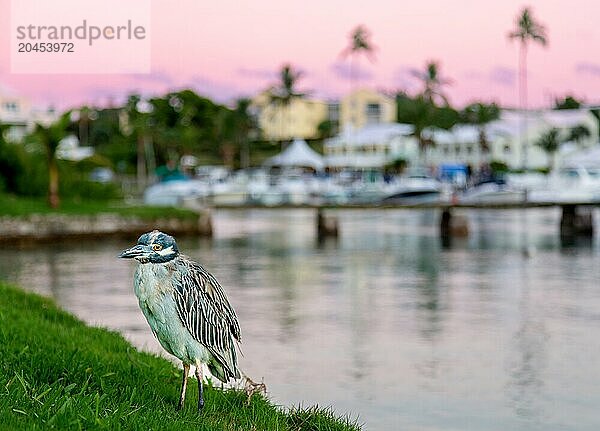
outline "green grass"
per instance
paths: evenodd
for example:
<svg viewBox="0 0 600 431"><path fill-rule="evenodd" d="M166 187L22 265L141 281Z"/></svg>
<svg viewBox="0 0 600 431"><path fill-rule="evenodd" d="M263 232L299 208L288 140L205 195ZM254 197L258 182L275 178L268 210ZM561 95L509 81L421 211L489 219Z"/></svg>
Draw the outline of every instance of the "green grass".
<svg viewBox="0 0 600 431"><path fill-rule="evenodd" d="M182 219L193 219L197 218L197 214L190 210L176 208L162 207L138 206L128 206L121 204L102 202L87 201L83 202L65 201L62 202L60 208L55 210L49 207L45 199L28 198L12 196L13 195L0 194L0 216L9 216L20 217L32 214L55 214L78 215L88 215L104 213L114 213L125 216L133 216L148 220L154 220L160 218L170 217Z"/></svg>
<svg viewBox="0 0 600 431"><path fill-rule="evenodd" d="M197 388L193 380L189 381L186 406L183 411L176 411L181 372L167 360L135 349L117 333L100 328L88 327L71 315L57 308L52 301L7 285L0 282L0 410L0 429L15 430L57 429L62 430L89 429L128 430L282 430L358 430L359 426L344 419L336 418L331 410L315 408L285 410L274 405L262 395L254 394L248 404L245 393L230 390L224 391L207 387L205 391L205 409L200 415L196 412Z"/></svg>

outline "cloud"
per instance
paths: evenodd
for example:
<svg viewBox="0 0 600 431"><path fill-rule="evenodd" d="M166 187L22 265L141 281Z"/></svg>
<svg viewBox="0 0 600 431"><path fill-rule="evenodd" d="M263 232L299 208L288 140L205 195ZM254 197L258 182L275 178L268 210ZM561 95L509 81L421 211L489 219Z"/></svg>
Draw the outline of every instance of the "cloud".
<svg viewBox="0 0 600 431"><path fill-rule="evenodd" d="M422 86L418 79L414 76L414 72L416 68L409 66L401 66L395 70L393 74L393 78L394 82L398 85L400 89L408 91L416 90Z"/></svg>
<svg viewBox="0 0 600 431"><path fill-rule="evenodd" d="M504 86L511 87L515 85L517 74L514 69L502 66L495 66L490 70L489 75L489 80L493 82Z"/></svg>
<svg viewBox="0 0 600 431"><path fill-rule="evenodd" d="M343 79L368 80L373 78L373 73L357 64L353 64L351 68L350 63L342 62L336 62L330 66L331 71L339 78Z"/></svg>
<svg viewBox="0 0 600 431"><path fill-rule="evenodd" d="M246 78L259 79L265 79L272 80L277 78L278 72L273 70L267 69L259 69L251 68L241 67L236 70L237 74Z"/></svg>
<svg viewBox="0 0 600 431"><path fill-rule="evenodd" d="M596 76L600 76L600 65L595 63L583 62L579 63L575 66L575 70L578 74L582 74Z"/></svg>

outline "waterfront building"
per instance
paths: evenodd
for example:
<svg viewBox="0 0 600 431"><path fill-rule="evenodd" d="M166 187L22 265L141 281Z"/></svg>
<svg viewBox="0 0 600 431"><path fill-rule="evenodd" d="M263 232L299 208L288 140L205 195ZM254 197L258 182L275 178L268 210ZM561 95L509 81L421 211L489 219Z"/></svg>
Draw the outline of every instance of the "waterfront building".
<svg viewBox="0 0 600 431"><path fill-rule="evenodd" d="M412 136L413 130L410 125L387 122L368 124L361 128L346 127L334 138L324 141L324 152L331 167L377 168L399 159L407 161L409 165L419 165L438 166L445 163L468 165L475 167L494 161L502 162L512 169L522 168L525 161L528 169L545 168L549 166L549 155L535 143L545 133L556 127L563 137L567 137L574 127L584 126L590 131L589 136L582 137L578 142L564 142L557 154L557 161L579 151L592 147L598 143L598 120L587 108L576 110L546 110L530 111L524 120L519 111L503 110L499 119L482 127L468 124L459 124L448 130L430 128L423 131L423 137L434 144L426 147L425 153L420 155L416 138Z"/></svg>
<svg viewBox="0 0 600 431"><path fill-rule="evenodd" d="M328 119L328 103L322 100L309 98L293 98L288 105L272 103L267 92L263 92L253 99L253 108L257 117L259 126L262 132L264 139L276 141L289 141L296 138L305 139L316 139L320 137L318 128L320 123Z"/></svg>
<svg viewBox="0 0 600 431"><path fill-rule="evenodd" d="M339 110L339 121L341 130L348 129L350 126L357 130L369 125L396 122L396 103L394 98L375 90L364 88L352 91L341 99Z"/></svg>
<svg viewBox="0 0 600 431"><path fill-rule="evenodd" d="M56 112L52 109L42 109L34 106L29 99L18 94L14 91L0 84L0 124L4 124L9 126L5 136L6 139L11 142L20 142L27 133L33 131L36 123L48 124L56 118Z"/></svg>
<svg viewBox="0 0 600 431"><path fill-rule="evenodd" d="M395 123L380 123L378 124L369 124L359 129L355 129L351 126L347 126L341 133L330 139L325 140L323 147L327 165L332 168L346 168L365 169L380 168L399 159L406 160L415 160L418 156L418 147L415 139L412 135L414 129L411 125Z"/></svg>

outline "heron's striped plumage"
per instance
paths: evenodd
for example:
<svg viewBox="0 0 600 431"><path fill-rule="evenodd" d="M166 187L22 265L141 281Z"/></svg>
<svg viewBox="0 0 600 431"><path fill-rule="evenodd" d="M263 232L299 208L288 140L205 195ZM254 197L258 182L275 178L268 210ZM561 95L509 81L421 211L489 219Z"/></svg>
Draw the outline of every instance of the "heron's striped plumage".
<svg viewBox="0 0 600 431"><path fill-rule="evenodd" d="M213 374L225 382L230 378L239 378L240 374L237 368L237 361L235 341L241 341L240 326L235 312L229 302L219 282L199 264L182 255L167 264L174 266L173 278L173 294L179 319L195 340L207 348L222 369L209 365Z"/></svg>

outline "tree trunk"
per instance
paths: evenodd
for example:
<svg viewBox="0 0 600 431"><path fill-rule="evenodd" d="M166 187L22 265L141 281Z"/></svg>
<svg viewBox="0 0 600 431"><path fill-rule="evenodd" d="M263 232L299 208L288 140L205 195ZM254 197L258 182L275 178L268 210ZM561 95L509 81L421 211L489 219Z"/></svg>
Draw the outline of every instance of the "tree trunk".
<svg viewBox="0 0 600 431"><path fill-rule="evenodd" d="M521 128L520 132L521 148L522 153L521 158L522 168L526 170L528 162L527 121L527 70L526 66L527 46L526 42L522 41L520 46L519 67L519 75L520 81L519 90L521 114Z"/></svg>
<svg viewBox="0 0 600 431"><path fill-rule="evenodd" d="M249 143L247 139L244 139L241 146L240 159L240 163L242 168L248 168L250 164L250 158Z"/></svg>
<svg viewBox="0 0 600 431"><path fill-rule="evenodd" d="M48 202L51 208L55 209L59 207L60 203L59 190L59 174L58 169L57 162L55 157L48 157L48 171L49 175L48 194Z"/></svg>
<svg viewBox="0 0 600 431"><path fill-rule="evenodd" d="M139 190L143 190L145 186L146 178L145 165L145 141L143 135L140 133L138 133L137 140L137 186Z"/></svg>

